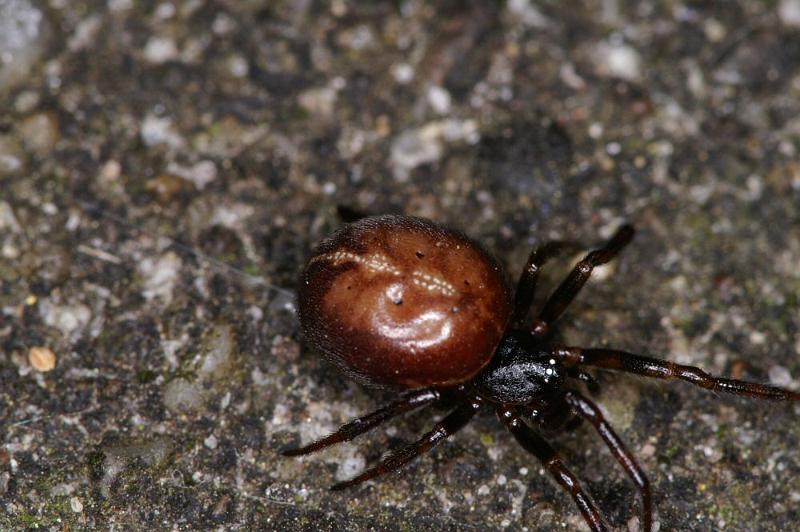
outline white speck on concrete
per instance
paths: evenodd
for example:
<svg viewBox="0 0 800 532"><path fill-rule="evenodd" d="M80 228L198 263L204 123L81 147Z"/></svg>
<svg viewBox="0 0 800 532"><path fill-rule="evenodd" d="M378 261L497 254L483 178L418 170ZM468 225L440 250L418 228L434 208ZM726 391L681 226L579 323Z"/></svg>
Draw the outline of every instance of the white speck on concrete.
<svg viewBox="0 0 800 532"><path fill-rule="evenodd" d="M198 377L202 380L210 378L220 378L227 374L227 372L230 367L236 349L235 340L232 329L228 326L220 325L213 330L205 344L205 348L202 354L202 364L198 372Z"/></svg>
<svg viewBox="0 0 800 532"><path fill-rule="evenodd" d="M217 35L227 35L235 31L237 27L237 22L230 16L223 13L217 14L212 23L212 31Z"/></svg>
<svg viewBox="0 0 800 532"><path fill-rule="evenodd" d="M451 108L451 97L449 92L441 86L433 85L427 88L427 100L433 110L437 113L443 115L448 113Z"/></svg>
<svg viewBox="0 0 800 532"><path fill-rule="evenodd" d="M362 455L356 454L345 459L340 462L335 475L336 481L344 481L350 479L364 469L366 461Z"/></svg>
<svg viewBox="0 0 800 532"><path fill-rule="evenodd" d="M98 33L102 26L102 18L98 15L93 15L81 21L77 26L74 33L68 40L67 46L71 52L79 51L89 47L95 40Z"/></svg>
<svg viewBox="0 0 800 532"><path fill-rule="evenodd" d="M726 28L719 20L712 18L707 18L703 24L703 30L706 37L710 42L715 43L722 41L728 33Z"/></svg>
<svg viewBox="0 0 800 532"><path fill-rule="evenodd" d="M113 12L118 12L131 10L134 6L134 0L108 0L108 9Z"/></svg>
<svg viewBox="0 0 800 532"><path fill-rule="evenodd" d="M768 373L769 381L774 385L782 387L787 387L791 388L793 384L793 380L791 375L787 368L779 365L773 365L769 368Z"/></svg>
<svg viewBox="0 0 800 532"><path fill-rule="evenodd" d="M17 233L21 232L21 227L14 214L14 212L9 203L4 201L0 201L0 230Z"/></svg>
<svg viewBox="0 0 800 532"><path fill-rule="evenodd" d="M5 90L25 81L32 67L39 59L45 48L46 35L45 26L45 18L43 12L28 0L2 0L0 4L0 92Z"/></svg>
<svg viewBox="0 0 800 532"><path fill-rule="evenodd" d="M641 66L642 63L641 58L637 50L627 44L610 42L600 43L596 48L594 55L598 70L601 75L621 78L630 81L637 81L642 77Z"/></svg>
<svg viewBox="0 0 800 532"><path fill-rule="evenodd" d="M308 89L300 93L298 97L298 104L313 116L332 117L337 98L337 89L329 86L321 87Z"/></svg>
<svg viewBox="0 0 800 532"><path fill-rule="evenodd" d="M218 440L213 434L208 436L208 437L204 439L204 445L209 449L216 449L218 445Z"/></svg>
<svg viewBox="0 0 800 532"><path fill-rule="evenodd" d="M800 27L800 0L781 0L778 7L778 12L781 23L789 27L793 27L797 28Z"/></svg>
<svg viewBox="0 0 800 532"><path fill-rule="evenodd" d="M564 83L569 87L575 90L581 90L586 87L586 83L582 76L579 75L575 69L574 64L566 62L561 65L559 72L559 77L563 83Z"/></svg>
<svg viewBox="0 0 800 532"><path fill-rule="evenodd" d="M71 510L75 513L81 513L83 510L83 505L81 501L78 497L71 497L70 500L70 506Z"/></svg>
<svg viewBox="0 0 800 532"><path fill-rule="evenodd" d="M23 168L24 162L24 153L21 145L18 140L10 136L0 135L0 176L14 174L18 172Z"/></svg>
<svg viewBox="0 0 800 532"><path fill-rule="evenodd" d="M548 27L549 23L548 19L541 12L537 7L532 4L530 0L509 0L507 5L509 12L515 20L521 21L524 25L539 28L544 28Z"/></svg>
<svg viewBox="0 0 800 532"><path fill-rule="evenodd" d="M754 345L761 345L765 344L766 340L766 336L763 332L759 331L752 331L749 336L750 342Z"/></svg>
<svg viewBox="0 0 800 532"><path fill-rule="evenodd" d="M202 383L198 381L192 382L182 378L178 378L169 382L164 389L163 400L165 407L171 411L178 413L184 413L198 410L204 405L204 392Z"/></svg>
<svg viewBox="0 0 800 532"><path fill-rule="evenodd" d="M245 78L249 72L249 63L242 55L236 54L229 57L226 62L227 69L230 75L235 78Z"/></svg>
<svg viewBox="0 0 800 532"><path fill-rule="evenodd" d="M415 74L413 67L406 63L399 63L392 66L391 72L396 82L400 84L406 84L410 83L413 79Z"/></svg>
<svg viewBox="0 0 800 532"><path fill-rule="evenodd" d="M176 11L175 5L171 2L161 2L156 8L154 13L156 17L161 20L166 20L171 18L175 15Z"/></svg>
<svg viewBox="0 0 800 532"><path fill-rule="evenodd" d="M39 309L40 315L46 324L57 329L66 337L72 339L79 337L82 332L89 323L91 319L91 310L86 306L81 304L73 305L58 305L47 299L42 299L39 305Z"/></svg>
<svg viewBox="0 0 800 532"><path fill-rule="evenodd" d="M262 308L256 305L250 305L247 310L247 315L255 322L260 322L264 316L264 312Z"/></svg>
<svg viewBox="0 0 800 532"><path fill-rule="evenodd" d="M182 262L179 256L173 252L169 252L159 257L149 257L142 260L138 265L138 271L143 280L144 289L142 294L147 300L160 299L167 305L171 302L173 295L173 291L178 279L178 275L182 266Z"/></svg>
<svg viewBox="0 0 800 532"><path fill-rule="evenodd" d="M433 121L419 128L407 130L399 134L394 140L391 147L391 158L395 179L401 182L407 181L410 171L418 166L439 161L443 155L446 142L466 142L470 144L476 143L480 139L476 120L471 120L447 119L448 120Z"/></svg>
<svg viewBox="0 0 800 532"><path fill-rule="evenodd" d="M152 64L162 64L168 61L174 60L178 57L179 53L176 43L172 39L167 37L153 36L147 42L144 49L144 59Z"/></svg>
<svg viewBox="0 0 800 532"><path fill-rule="evenodd" d="M203 190L205 187L216 179L218 175L218 170L216 165L213 161L207 160L202 160L193 165L181 176L193 182L195 186L198 190Z"/></svg>
<svg viewBox="0 0 800 532"><path fill-rule="evenodd" d="M421 128L402 132L393 142L391 148L391 161L394 168L395 179L402 182L408 180L408 173L413 169L419 166L438 161L442 156L444 150L439 138L429 138Z"/></svg>
<svg viewBox="0 0 800 532"><path fill-rule="evenodd" d="M185 145L185 141L181 135L175 130L171 117L161 117L154 114L148 114L142 122L140 133L140 137L146 146L151 147L165 145L175 149L181 148Z"/></svg>

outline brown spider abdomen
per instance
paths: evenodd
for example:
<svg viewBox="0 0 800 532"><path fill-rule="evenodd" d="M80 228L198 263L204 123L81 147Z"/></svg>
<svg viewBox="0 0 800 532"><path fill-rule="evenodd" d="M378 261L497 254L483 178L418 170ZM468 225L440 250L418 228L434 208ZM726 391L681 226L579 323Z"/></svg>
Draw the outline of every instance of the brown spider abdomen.
<svg viewBox="0 0 800 532"><path fill-rule="evenodd" d="M511 313L510 293L499 264L477 244L462 234L421 218L388 215L361 219L343 227L319 245L303 270L299 293L300 324L309 343L326 358L360 383L383 387L410 388L453 385L467 381L488 363L504 332Z"/></svg>

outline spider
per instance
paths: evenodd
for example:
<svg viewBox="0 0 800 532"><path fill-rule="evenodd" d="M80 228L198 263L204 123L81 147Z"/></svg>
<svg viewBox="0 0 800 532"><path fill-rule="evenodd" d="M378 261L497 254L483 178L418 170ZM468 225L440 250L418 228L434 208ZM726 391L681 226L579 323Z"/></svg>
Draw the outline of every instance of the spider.
<svg viewBox="0 0 800 532"><path fill-rule="evenodd" d="M346 374L362 384L405 391L395 402L346 424L333 433L302 447L282 451L285 456L305 455L358 436L403 413L434 404L452 405L452 410L426 434L355 477L332 486L331 490L341 490L396 470L463 428L483 406L490 406L520 445L538 459L559 485L569 493L592 531L608 530L599 508L553 447L542 436L586 420L597 432L640 493L645 531L653 530L653 499L648 478L597 406L571 385L582 380L590 390L598 386L585 368L614 370L660 379L679 379L710 390L775 401L798 401L800 393L772 386L712 376L701 369L613 349L566 346L552 342L553 327L597 267L610 261L630 242L635 232L631 225L621 225L605 245L588 253L556 288L531 323L525 323L534 295L541 268L564 248L564 243L549 242L531 252L513 293L498 262L478 244L461 233L422 218L386 215L362 218L343 227L319 244L303 270L298 298L301 327L309 344Z"/></svg>

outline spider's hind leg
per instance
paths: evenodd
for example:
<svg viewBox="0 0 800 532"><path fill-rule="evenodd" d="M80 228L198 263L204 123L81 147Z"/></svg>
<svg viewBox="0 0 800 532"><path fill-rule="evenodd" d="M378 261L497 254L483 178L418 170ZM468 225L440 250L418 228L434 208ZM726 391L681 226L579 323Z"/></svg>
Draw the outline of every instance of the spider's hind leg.
<svg viewBox="0 0 800 532"><path fill-rule="evenodd" d="M471 400L462 403L454 410L444 418L429 432L413 443L398 451L391 454L377 465L369 469L350 480L336 484L330 488L336 491L356 485L373 478L397 470L415 458L425 453L465 426L470 421L481 405L481 400Z"/></svg>
<svg viewBox="0 0 800 532"><path fill-rule="evenodd" d="M437 402L442 398L438 390L420 390L406 394L400 399L386 406L367 415L353 420L342 426L336 431L325 437L302 447L283 450L282 455L287 456L297 456L309 454L338 443L351 440L357 436L366 432L392 418L415 409Z"/></svg>

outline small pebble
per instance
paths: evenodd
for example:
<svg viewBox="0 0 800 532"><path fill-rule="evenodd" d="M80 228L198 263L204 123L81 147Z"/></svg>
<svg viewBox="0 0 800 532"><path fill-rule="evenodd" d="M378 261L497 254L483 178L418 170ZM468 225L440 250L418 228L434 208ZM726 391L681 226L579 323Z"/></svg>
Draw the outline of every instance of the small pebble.
<svg viewBox="0 0 800 532"><path fill-rule="evenodd" d="M361 471L364 467L366 463L365 458L359 455L356 455L340 461L335 476L336 480L341 482L351 478Z"/></svg>
<svg viewBox="0 0 800 532"><path fill-rule="evenodd" d="M146 44L144 50L145 59L152 64L161 64L176 59L179 53L176 44L172 39L165 37L151 37Z"/></svg>
<svg viewBox="0 0 800 532"><path fill-rule="evenodd" d="M73 512L76 513L81 513L83 510L83 505L81 501L78 497L72 497L70 500L70 506Z"/></svg>
<svg viewBox="0 0 800 532"><path fill-rule="evenodd" d="M29 350L28 357L29 362L34 369L41 372L48 372L54 369L56 365L56 357L53 351L46 347L36 346L38 347L33 347Z"/></svg>
<svg viewBox="0 0 800 532"><path fill-rule="evenodd" d="M800 27L800 0L783 0L779 3L778 12L781 23L789 27Z"/></svg>
<svg viewBox="0 0 800 532"><path fill-rule="evenodd" d="M638 51L634 48L625 44L612 42L613 43L602 43L596 47L595 56L601 74L631 81L636 81L642 77L642 61Z"/></svg>
<svg viewBox="0 0 800 532"><path fill-rule="evenodd" d="M396 82L400 84L406 84L410 83L413 79L415 74L414 69L407 63L400 63L393 66L391 70L393 76Z"/></svg>
<svg viewBox="0 0 800 532"><path fill-rule="evenodd" d="M17 140L9 136L4 135L0 137L0 176L11 175L21 171L24 165L24 153L21 146Z"/></svg>
<svg viewBox="0 0 800 532"><path fill-rule="evenodd" d="M427 95L428 102L434 111L439 114L445 114L449 112L451 107L451 97L449 92L445 89L441 87L433 85L428 88Z"/></svg>
<svg viewBox="0 0 800 532"><path fill-rule="evenodd" d="M54 114L42 112L34 114L22 120L19 126L20 133L25 147L37 154L42 155L48 154L54 147L59 138L59 127L57 118Z"/></svg>
<svg viewBox="0 0 800 532"><path fill-rule="evenodd" d="M35 3L28 0L2 0L0 4L0 92L3 92L29 79L29 75L45 51L47 41L49 34L44 12Z"/></svg>
<svg viewBox="0 0 800 532"><path fill-rule="evenodd" d="M156 197L160 203L165 204L169 203L181 193L185 191L191 190L192 186L188 181L177 176L169 174L163 174L145 181L145 189Z"/></svg>

